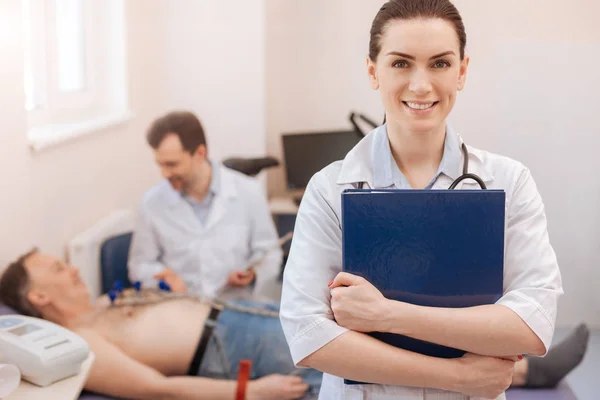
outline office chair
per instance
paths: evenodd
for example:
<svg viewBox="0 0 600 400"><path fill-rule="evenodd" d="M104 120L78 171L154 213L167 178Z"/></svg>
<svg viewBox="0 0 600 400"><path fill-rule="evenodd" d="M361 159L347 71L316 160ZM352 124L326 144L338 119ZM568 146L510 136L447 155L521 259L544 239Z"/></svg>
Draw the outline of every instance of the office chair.
<svg viewBox="0 0 600 400"><path fill-rule="evenodd" d="M267 157L253 158L228 158L223 161L223 165L229 168L237 171L249 176L253 177L257 175L264 169L277 166L280 164L279 161L272 157L268 156Z"/></svg>
<svg viewBox="0 0 600 400"><path fill-rule="evenodd" d="M102 294L107 293L112 290L115 282L120 281L123 285L125 289L132 286L128 276L128 268L127 268L129 249L132 237L132 232L126 233L111 237L107 239L102 243L100 251L101 282L102 288Z"/></svg>

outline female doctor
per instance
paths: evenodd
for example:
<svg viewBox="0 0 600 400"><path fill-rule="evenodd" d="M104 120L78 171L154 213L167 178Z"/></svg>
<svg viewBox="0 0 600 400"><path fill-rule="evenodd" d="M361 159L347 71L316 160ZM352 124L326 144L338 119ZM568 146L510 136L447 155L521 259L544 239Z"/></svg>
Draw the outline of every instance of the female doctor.
<svg viewBox="0 0 600 400"><path fill-rule="evenodd" d="M449 0L391 0L382 6L372 24L367 68L371 87L381 93L387 123L368 134L342 161L333 163L315 175L309 183L298 213L292 246L285 271L281 309L281 321L295 364L325 372L319 399L430 399L505 398L504 390L510 385L515 362L525 354L542 356L546 353L553 336L558 298L562 293L561 278L554 251L549 242L544 206L529 170L516 161L464 145L461 139L445 122L454 105L457 94L465 85L469 60L465 55L466 35L460 14ZM342 272L341 217L341 192L349 188L422 188L446 189L462 172L466 161L470 173L478 175L490 189L503 189L506 193L506 222L504 294L496 304L459 309L448 309L418 306L387 299L365 279ZM392 347L361 332L391 332L467 351L460 359L438 359ZM478 189L476 181L463 180L457 188ZM368 385L344 385L344 378L374 384Z"/></svg>

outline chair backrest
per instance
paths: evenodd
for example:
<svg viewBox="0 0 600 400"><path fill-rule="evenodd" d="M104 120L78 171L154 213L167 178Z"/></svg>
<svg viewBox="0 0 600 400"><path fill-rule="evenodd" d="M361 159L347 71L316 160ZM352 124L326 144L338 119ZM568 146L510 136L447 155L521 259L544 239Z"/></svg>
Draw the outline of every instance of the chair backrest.
<svg viewBox="0 0 600 400"><path fill-rule="evenodd" d="M223 165L229 168L242 173L249 176L253 177L257 175L264 169L274 167L279 165L279 161L273 157L267 156L268 157L248 158L234 157L223 160Z"/></svg>
<svg viewBox="0 0 600 400"><path fill-rule="evenodd" d="M106 293L112 289L115 281L121 281L125 288L132 287L128 277L128 267L127 269L129 249L133 233L129 232L123 234L111 237L105 240L102 245L100 251L101 280L102 284L102 294Z"/></svg>

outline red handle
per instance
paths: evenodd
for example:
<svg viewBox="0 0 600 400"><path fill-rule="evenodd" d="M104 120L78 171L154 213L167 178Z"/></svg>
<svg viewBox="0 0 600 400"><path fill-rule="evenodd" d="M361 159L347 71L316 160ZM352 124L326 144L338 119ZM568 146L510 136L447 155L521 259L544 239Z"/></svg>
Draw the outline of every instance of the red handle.
<svg viewBox="0 0 600 400"><path fill-rule="evenodd" d="M252 367L252 362L249 360L241 360L239 365L238 372L236 400L246 400L246 392L247 384L249 380Z"/></svg>

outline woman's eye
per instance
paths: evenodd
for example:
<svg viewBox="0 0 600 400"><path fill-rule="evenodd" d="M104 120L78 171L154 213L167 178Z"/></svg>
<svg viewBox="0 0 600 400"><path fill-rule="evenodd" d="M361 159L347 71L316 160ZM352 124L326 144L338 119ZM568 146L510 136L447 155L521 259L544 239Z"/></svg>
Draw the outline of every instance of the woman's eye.
<svg viewBox="0 0 600 400"><path fill-rule="evenodd" d="M438 60L440 61L436 61L433 65L434 68L445 68L450 67L450 63L448 61L442 60Z"/></svg>
<svg viewBox="0 0 600 400"><path fill-rule="evenodd" d="M391 65L395 68L406 68L409 66L407 62L404 60L397 60Z"/></svg>

